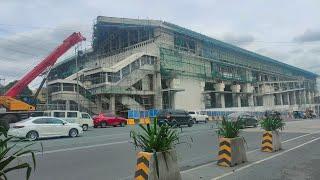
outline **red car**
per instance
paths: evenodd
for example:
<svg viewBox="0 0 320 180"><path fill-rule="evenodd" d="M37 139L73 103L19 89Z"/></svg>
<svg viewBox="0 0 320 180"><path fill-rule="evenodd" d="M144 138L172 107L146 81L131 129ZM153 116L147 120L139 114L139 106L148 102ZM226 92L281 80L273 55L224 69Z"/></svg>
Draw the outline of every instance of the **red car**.
<svg viewBox="0 0 320 180"><path fill-rule="evenodd" d="M110 114L106 115L102 113L101 112L98 116L94 116L93 118L94 128L100 127L113 126L115 127L119 125L119 126L123 127L127 124L127 120L124 118L115 116L115 115Z"/></svg>

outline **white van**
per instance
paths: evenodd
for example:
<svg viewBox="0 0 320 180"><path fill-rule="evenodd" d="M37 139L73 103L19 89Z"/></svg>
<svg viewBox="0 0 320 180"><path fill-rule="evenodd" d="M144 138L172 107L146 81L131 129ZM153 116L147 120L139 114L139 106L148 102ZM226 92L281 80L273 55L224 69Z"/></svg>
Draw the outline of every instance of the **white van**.
<svg viewBox="0 0 320 180"><path fill-rule="evenodd" d="M45 111L43 116L56 117L60 118L68 122L73 123L78 123L83 129L83 131L87 131L89 127L93 127L93 121L91 117L88 113L76 111L63 111L55 110L51 111Z"/></svg>

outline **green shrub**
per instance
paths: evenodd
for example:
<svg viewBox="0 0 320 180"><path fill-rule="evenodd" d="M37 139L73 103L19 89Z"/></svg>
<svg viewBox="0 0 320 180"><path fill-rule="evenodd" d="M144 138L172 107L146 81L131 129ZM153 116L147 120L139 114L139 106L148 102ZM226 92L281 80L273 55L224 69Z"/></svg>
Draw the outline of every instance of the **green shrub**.
<svg viewBox="0 0 320 180"><path fill-rule="evenodd" d="M264 118L266 119L262 119L260 122L261 127L265 130L268 131L283 130L283 129L285 125L285 124L281 118Z"/></svg>
<svg viewBox="0 0 320 180"><path fill-rule="evenodd" d="M8 145L9 141L10 143L14 137L10 137L7 135L7 131L4 127L0 126L0 180L4 179L6 180L7 178L6 174L9 172L21 169L26 169L26 179L28 180L30 177L32 169L32 166L27 162L23 161L19 158L29 154L30 154L32 158L33 169L37 168L36 167L35 152L35 150L27 149L36 143L30 143L26 145L21 148L16 147L18 143L15 143ZM13 163L14 165L11 164Z"/></svg>
<svg viewBox="0 0 320 180"><path fill-rule="evenodd" d="M155 118L155 121L151 127L150 123L145 126L139 124L139 126L142 130L142 132L132 131L130 132L130 136L133 140L133 144L134 144L136 148L140 148L142 151L147 152L163 152L167 151L171 149L177 144L179 143L179 137L177 131L173 129L166 125L159 126L157 125L157 121Z"/></svg>
<svg viewBox="0 0 320 180"><path fill-rule="evenodd" d="M133 140L133 144L134 144L136 148L140 148L142 151L152 153L154 154L154 158L156 163L156 170L158 178L159 176L159 167L158 163L157 152L162 152L166 160L165 152L170 150L173 149L176 144L179 144L179 136L176 130L172 129L167 125L158 126L157 120L156 118L152 126L148 123L146 126L139 124L139 126L142 130L142 132L132 131L130 132L130 136Z"/></svg>
<svg viewBox="0 0 320 180"><path fill-rule="evenodd" d="M221 125L219 125L217 133L220 136L227 138L234 138L239 136L241 126L241 122L239 121L229 121L224 118L223 119Z"/></svg>

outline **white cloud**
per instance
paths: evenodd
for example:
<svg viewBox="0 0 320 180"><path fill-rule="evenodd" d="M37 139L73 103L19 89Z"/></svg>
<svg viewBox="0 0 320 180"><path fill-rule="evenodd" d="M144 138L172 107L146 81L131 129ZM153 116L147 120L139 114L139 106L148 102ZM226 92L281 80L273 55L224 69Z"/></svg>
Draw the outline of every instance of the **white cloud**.
<svg viewBox="0 0 320 180"><path fill-rule="evenodd" d="M320 41L320 30L308 30L310 29L307 30L302 34L295 37L294 38L293 40L297 42L301 42L301 43L305 42L309 42Z"/></svg>
<svg viewBox="0 0 320 180"><path fill-rule="evenodd" d="M159 19L174 23L221 40L225 40L248 49L293 65L315 71L320 72L319 66L320 62L315 55L319 56L319 44L315 43L311 46L297 42L314 41L318 37L320 22L320 2L316 0L304 1L279 0L259 1L246 0L238 1L229 0L221 1L216 0L182 1L172 1L166 0L158 1L138 0L140 1L124 0L113 1L109 0L49 0L45 1L35 0L30 3L18 0L5 0L0 2L0 55L7 58L0 58L0 75L10 79L17 79L24 74L73 31L81 31L90 41L92 28L95 18L100 15L118 17ZM10 43L1 38L9 39L18 43ZM8 48L16 50L16 52L8 50ZM312 63L312 67L307 66Z"/></svg>

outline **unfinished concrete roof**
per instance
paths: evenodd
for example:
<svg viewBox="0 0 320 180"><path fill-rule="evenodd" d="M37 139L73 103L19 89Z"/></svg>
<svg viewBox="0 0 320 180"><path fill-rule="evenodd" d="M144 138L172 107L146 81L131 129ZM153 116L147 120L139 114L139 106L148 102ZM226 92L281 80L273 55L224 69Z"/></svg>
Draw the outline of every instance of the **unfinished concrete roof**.
<svg viewBox="0 0 320 180"><path fill-rule="evenodd" d="M116 17L112 17L98 16L97 19L97 23L101 22L102 23L126 24L132 25L143 26L148 26L161 27L179 33L187 35L196 39L216 45L230 50L248 55L257 59L257 61L262 61L271 63L276 64L285 68L292 69L290 70L296 71L305 75L313 77L318 77L320 76L314 73L282 62L256 53L236 46L231 44L226 43L216 39L210 37L191 30L165 21L158 20L144 19L121 18Z"/></svg>

